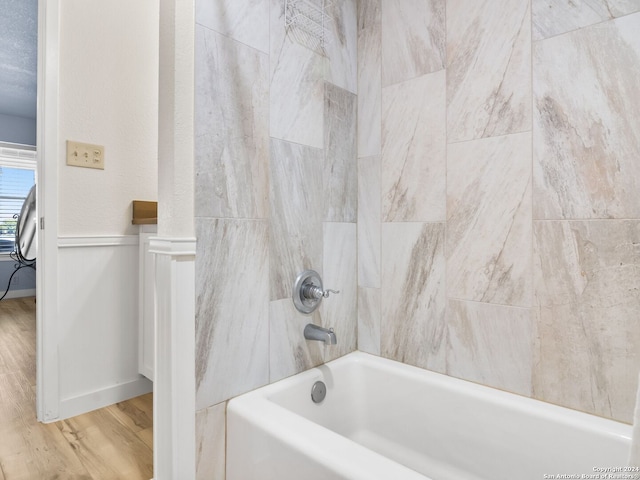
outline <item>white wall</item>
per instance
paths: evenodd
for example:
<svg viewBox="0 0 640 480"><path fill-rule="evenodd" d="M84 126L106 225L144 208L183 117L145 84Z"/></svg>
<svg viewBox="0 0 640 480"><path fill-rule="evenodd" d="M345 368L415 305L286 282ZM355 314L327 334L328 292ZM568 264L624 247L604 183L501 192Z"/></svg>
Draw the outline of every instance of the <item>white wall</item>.
<svg viewBox="0 0 640 480"><path fill-rule="evenodd" d="M158 230L159 236L184 237L195 237L194 208L194 37L194 2L183 2L171 0L161 0L160 53L159 66L160 70L159 145L159 195Z"/></svg>
<svg viewBox="0 0 640 480"><path fill-rule="evenodd" d="M65 0L60 2L60 88L59 227L59 235L108 235L137 233L131 223L131 200L157 200L158 36L158 3L152 0L129 1L125 0ZM105 171L65 166L65 141L69 139L105 146Z"/></svg>
<svg viewBox="0 0 640 480"><path fill-rule="evenodd" d="M32 118L28 118L10 115L0 114L0 142L14 143L26 145L35 145L36 141L36 120Z"/></svg>
<svg viewBox="0 0 640 480"><path fill-rule="evenodd" d="M57 236L57 313L54 318L57 347L58 383L58 418L68 417L141 394L151 389L150 382L138 374L138 227L131 226L131 200L153 200L157 198L158 89L158 45L159 13L157 1L149 0L130 1L126 0L59 0L59 54L57 162L58 185ZM69 139L105 146L105 170L68 167L65 160L66 143Z"/></svg>

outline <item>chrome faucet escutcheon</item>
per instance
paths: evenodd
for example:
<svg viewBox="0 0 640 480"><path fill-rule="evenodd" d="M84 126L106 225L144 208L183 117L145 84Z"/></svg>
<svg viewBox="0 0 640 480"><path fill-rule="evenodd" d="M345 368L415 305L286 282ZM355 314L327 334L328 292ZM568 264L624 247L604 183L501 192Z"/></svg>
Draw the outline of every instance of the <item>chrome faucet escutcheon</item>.
<svg viewBox="0 0 640 480"><path fill-rule="evenodd" d="M329 289L324 290L320 275L315 270L306 270L299 274L294 283L292 294L293 303L297 310L304 314L308 315L314 312L320 304L323 298L328 298L331 293L338 295L339 291Z"/></svg>

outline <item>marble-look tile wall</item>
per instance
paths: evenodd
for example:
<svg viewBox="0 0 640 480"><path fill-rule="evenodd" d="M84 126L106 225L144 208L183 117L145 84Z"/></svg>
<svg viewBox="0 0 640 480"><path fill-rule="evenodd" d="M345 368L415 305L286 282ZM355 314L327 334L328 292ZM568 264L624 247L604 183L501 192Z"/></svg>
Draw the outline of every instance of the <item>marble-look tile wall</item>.
<svg viewBox="0 0 640 480"><path fill-rule="evenodd" d="M620 421L631 422L640 361L640 289L640 161L640 92L637 81L640 70L640 1L498 0L358 0L358 349Z"/></svg>
<svg viewBox="0 0 640 480"><path fill-rule="evenodd" d="M297 42L285 29L284 0L196 0L196 189L195 194L198 247L196 262L196 336L197 478L224 479L225 407L230 398L356 350L357 309L357 220L358 216L356 115L357 111L357 0L334 2L329 13L331 20L327 27L332 40L324 55ZM320 271L326 287L341 291L325 300L317 312L307 318L294 309L290 293L297 273L309 267ZM309 321L335 329L339 345L330 348L303 339L303 328Z"/></svg>

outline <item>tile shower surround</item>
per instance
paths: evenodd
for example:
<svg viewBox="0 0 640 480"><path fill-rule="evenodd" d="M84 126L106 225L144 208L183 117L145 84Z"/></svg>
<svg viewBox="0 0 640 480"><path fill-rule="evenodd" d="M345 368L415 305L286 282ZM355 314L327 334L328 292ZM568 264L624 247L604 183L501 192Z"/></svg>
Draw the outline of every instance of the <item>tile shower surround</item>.
<svg viewBox="0 0 640 480"><path fill-rule="evenodd" d="M640 1L437 0L413 1L362 0L358 12L358 273L358 349L624 422L631 422L640 360L639 293L640 153ZM427 31L443 35L438 40L427 36Z"/></svg>
<svg viewBox="0 0 640 480"><path fill-rule="evenodd" d="M291 40L284 28L284 2L277 0L244 0L196 1L196 225L198 241L196 268L196 340L197 478L224 478L225 403L229 398L341 356L356 349L357 331L357 124L357 6L355 0L336 1L329 12L336 21L329 26L333 40L325 57ZM340 294L324 301L320 309L310 317L300 315L290 302L292 283L299 271L310 267L320 271L326 287L340 290ZM304 324L310 322L333 327L340 342L331 350L301 337Z"/></svg>
<svg viewBox="0 0 640 480"><path fill-rule="evenodd" d="M640 96L636 87L640 64L640 0L574 2L555 0L368 0L336 2L337 20L330 27L335 40L326 58L294 42L285 33L281 0L196 1L197 156L196 199L198 233L197 286L198 478L224 478L225 401L232 396L314 366L357 348L448 374L615 419L630 422L640 360L638 270L640 263L640 200L637 185L640 144ZM290 286L299 269L318 268L327 287L344 290L311 317L302 317L292 308ZM331 350L300 338L303 325L309 321L337 328L339 349ZM237 284L252 290L251 301L238 292Z"/></svg>

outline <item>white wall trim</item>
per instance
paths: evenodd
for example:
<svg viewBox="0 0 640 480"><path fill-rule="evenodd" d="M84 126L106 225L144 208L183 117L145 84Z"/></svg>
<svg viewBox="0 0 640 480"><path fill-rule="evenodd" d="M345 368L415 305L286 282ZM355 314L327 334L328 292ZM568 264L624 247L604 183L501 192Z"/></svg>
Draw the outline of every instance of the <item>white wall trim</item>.
<svg viewBox="0 0 640 480"><path fill-rule="evenodd" d="M58 418L59 404L59 367L57 345L58 283L57 277L58 251L57 247L58 219L58 162L60 147L58 138L59 66L59 39L60 33L59 0L38 0L38 70L37 93L37 200L38 216L46 218L46 229L38 229L38 268L36 272L36 288L38 292L38 300L36 308L36 394L37 419L41 421L52 421Z"/></svg>
<svg viewBox="0 0 640 480"><path fill-rule="evenodd" d="M152 237L150 240L150 253L176 256L196 256L196 239L191 237L178 238L174 237Z"/></svg>
<svg viewBox="0 0 640 480"><path fill-rule="evenodd" d="M13 259L8 253L4 253L0 254L0 262L12 262L17 263L17 260Z"/></svg>
<svg viewBox="0 0 640 480"><path fill-rule="evenodd" d="M155 237L150 239L150 251L155 253L155 303L156 307L155 342L154 425L154 479L159 480L183 479L188 480L195 479L196 461L195 422L195 259L196 243L194 238L161 238Z"/></svg>
<svg viewBox="0 0 640 480"><path fill-rule="evenodd" d="M121 384L112 386L85 394L70 398L60 400L59 415L60 418L68 418L117 403L132 398L149 393L153 390L153 384L146 378L140 377L140 378Z"/></svg>
<svg viewBox="0 0 640 480"><path fill-rule="evenodd" d="M137 246L139 243L139 235L114 235L110 236L64 236L58 238L58 247L61 248L98 247L111 246Z"/></svg>
<svg viewBox="0 0 640 480"><path fill-rule="evenodd" d="M36 289L22 289L20 290L9 290L4 298L5 299L21 298L26 297L31 297L36 295Z"/></svg>
<svg viewBox="0 0 640 480"><path fill-rule="evenodd" d="M157 236L157 225L147 225L140 229L138 250L139 254L139 265L138 288L140 292L138 310L138 372L152 381L154 380L155 356L154 352L155 344L155 308L154 299L155 277L155 255L149 251L151 238Z"/></svg>

